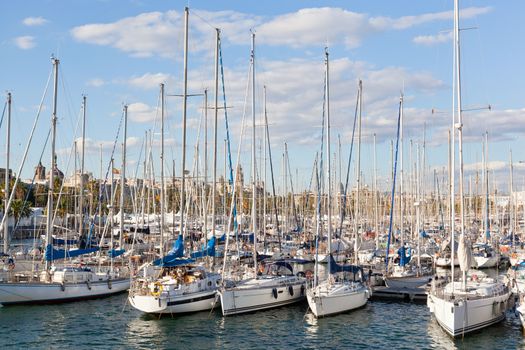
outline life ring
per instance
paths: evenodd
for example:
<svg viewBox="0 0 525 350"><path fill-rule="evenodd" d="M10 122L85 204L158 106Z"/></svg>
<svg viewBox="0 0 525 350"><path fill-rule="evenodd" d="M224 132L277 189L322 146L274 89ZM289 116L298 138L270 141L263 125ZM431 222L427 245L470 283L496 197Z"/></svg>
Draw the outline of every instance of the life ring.
<svg viewBox="0 0 525 350"><path fill-rule="evenodd" d="M163 287L161 283L160 282L156 282L155 281L153 290L151 292L152 296L157 297L162 293L163 289Z"/></svg>
<svg viewBox="0 0 525 350"><path fill-rule="evenodd" d="M272 294L275 299L277 299L278 295L278 293L277 288L273 288L272 290Z"/></svg>
<svg viewBox="0 0 525 350"><path fill-rule="evenodd" d="M291 284L288 288L288 289L290 296L293 296L294 294L294 290L292 285Z"/></svg>

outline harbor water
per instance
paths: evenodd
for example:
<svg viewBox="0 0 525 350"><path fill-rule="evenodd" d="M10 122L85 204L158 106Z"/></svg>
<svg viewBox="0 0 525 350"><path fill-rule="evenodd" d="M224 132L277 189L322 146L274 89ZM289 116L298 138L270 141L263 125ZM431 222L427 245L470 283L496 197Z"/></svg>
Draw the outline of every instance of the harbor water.
<svg viewBox="0 0 525 350"><path fill-rule="evenodd" d="M232 317L222 317L219 305L214 311L185 315L157 317L143 314L127 305L127 294L121 294L110 298L55 305L0 307L0 349L7 349L249 349L454 349L516 349L525 348L525 340L519 320L513 313L509 313L505 321L461 339L451 339L431 317L425 304L417 304L405 302L371 301L361 309L327 318L316 319L308 310L307 303Z"/></svg>

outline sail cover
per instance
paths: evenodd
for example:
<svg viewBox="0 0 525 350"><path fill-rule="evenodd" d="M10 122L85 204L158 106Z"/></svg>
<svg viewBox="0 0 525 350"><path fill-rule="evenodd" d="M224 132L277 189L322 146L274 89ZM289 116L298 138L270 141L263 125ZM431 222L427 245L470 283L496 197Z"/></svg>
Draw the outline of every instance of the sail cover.
<svg viewBox="0 0 525 350"><path fill-rule="evenodd" d="M61 259L70 258L82 255L91 253L99 250L99 248L97 247L85 249L74 249L70 250L58 249L54 249L52 245L48 244L46 247L45 256L45 261L51 261Z"/></svg>
<svg viewBox="0 0 525 350"><path fill-rule="evenodd" d="M184 252L184 246L183 242L182 235L179 235L173 246L173 247L163 258L153 261L153 265L158 266L165 266L176 259L182 257Z"/></svg>
<svg viewBox="0 0 525 350"><path fill-rule="evenodd" d="M202 249L199 251L194 252L190 254L191 259L192 258L200 258L206 256L215 256L215 246L216 238L212 237L208 242L207 246L203 245Z"/></svg>
<svg viewBox="0 0 525 350"><path fill-rule="evenodd" d="M411 249L404 246L403 246L398 249L398 254L400 258L399 264L400 266L404 266L408 264L410 262L411 258Z"/></svg>
<svg viewBox="0 0 525 350"><path fill-rule="evenodd" d="M470 245L466 240L463 234L460 237L458 249L458 258L460 266L461 271L464 272L468 271L471 265L472 261L472 255Z"/></svg>

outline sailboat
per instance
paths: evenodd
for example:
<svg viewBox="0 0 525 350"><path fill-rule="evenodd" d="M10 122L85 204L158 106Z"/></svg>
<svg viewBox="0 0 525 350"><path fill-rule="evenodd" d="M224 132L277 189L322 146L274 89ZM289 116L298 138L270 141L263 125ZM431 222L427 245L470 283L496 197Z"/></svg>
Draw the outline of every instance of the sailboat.
<svg viewBox="0 0 525 350"><path fill-rule="evenodd" d="M328 263L328 278L324 281L318 284L317 265L315 269L313 287L307 291L307 299L309 307L315 317L322 317L347 311L364 306L367 302L370 296L370 292L363 282L364 275L360 267L351 265L345 266L338 265L335 261L331 253L332 225L331 218L332 214L331 205L331 198L330 131L329 60L328 50L326 48L325 53L325 75L326 125L326 144L327 166L326 170L328 191L327 209L327 233L328 237L327 246L329 258ZM351 280L339 275L338 272L353 272L353 277ZM318 201L317 215L320 216L320 201ZM319 262L316 259L316 266ZM319 226L317 232L319 235Z"/></svg>
<svg viewBox="0 0 525 350"><path fill-rule="evenodd" d="M220 274L207 271L205 267L196 263L195 259L210 256L215 256L215 246L216 239L214 235L201 250L184 257L184 241L186 224L184 214L185 210L184 199L186 195L186 191L184 183L185 175L183 170L181 188L180 233L171 250L163 257L163 235L164 223L162 219L160 228L161 244L161 257L150 263L145 264L139 272L143 275L135 277L128 299L133 307L145 313L162 314L171 314L195 312L212 309L216 301L216 293L221 280ZM185 169L186 139L186 122L187 78L188 30L189 9L185 7L184 69L183 136L183 146L182 169ZM164 84L161 84L161 175L164 165ZM161 191L161 220L164 216L164 202L163 191ZM216 43L218 48L220 31L216 29ZM218 65L218 58L216 54L216 65ZM219 79L216 73L215 80ZM163 175L160 182L163 183Z"/></svg>
<svg viewBox="0 0 525 350"><path fill-rule="evenodd" d="M461 90L459 42L459 9L458 0L454 0L454 14L455 74L457 92L457 112L453 113L454 121L454 128L458 128L458 145L460 170L459 175L460 231L460 236L458 250L458 258L462 275L462 281L454 281L454 265L452 265L452 282L441 284L434 280L427 299L427 305L438 323L448 334L454 337L484 328L504 320L510 295L510 290L503 282L490 278L482 278L475 276L467 277L467 272L471 264L470 245L465 235L463 188L463 166L462 133ZM453 243L455 211L452 210L452 217L451 238ZM452 181L451 197L454 201L454 181ZM458 117L458 124L455 123L456 113ZM451 249L452 257L455 249ZM454 169L454 160L452 165Z"/></svg>
<svg viewBox="0 0 525 350"><path fill-rule="evenodd" d="M277 307L297 302L303 300L305 296L306 282L305 278L294 276L291 264L281 261L277 261L267 265L266 270L263 266L260 271L239 281L227 281L219 291L223 316L238 314ZM252 104L252 172L253 176L252 217L252 226L254 234L253 250L254 262L254 271L258 271L257 250L257 198L256 169L255 106L255 33L252 32L251 42Z"/></svg>
<svg viewBox="0 0 525 350"><path fill-rule="evenodd" d="M54 93L52 115L52 127L51 166L48 197L45 257L45 268L39 273L32 272L28 274L20 273L14 274L11 278L0 281L0 304L2 305L63 302L102 297L122 292L129 288L130 282L129 277L122 277L113 270L96 272L89 268L85 267L62 265L64 266L53 265L53 261L70 258L97 251L98 247L70 250L53 248L53 201L55 158L55 146L56 132L58 72L59 60L53 57L54 83Z"/></svg>

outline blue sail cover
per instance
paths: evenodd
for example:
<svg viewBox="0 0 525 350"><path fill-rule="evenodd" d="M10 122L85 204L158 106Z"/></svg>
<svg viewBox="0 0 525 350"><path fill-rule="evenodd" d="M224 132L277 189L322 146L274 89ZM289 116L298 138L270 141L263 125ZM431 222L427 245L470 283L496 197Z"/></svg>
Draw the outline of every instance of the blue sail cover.
<svg viewBox="0 0 525 350"><path fill-rule="evenodd" d="M163 258L153 261L153 265L158 266L169 266L170 262L174 261L174 260L182 257L184 253L184 246L183 242L182 235L179 235L173 246L173 247Z"/></svg>
<svg viewBox="0 0 525 350"><path fill-rule="evenodd" d="M114 258L119 256L125 253L125 249L110 249L112 250L108 251L108 255L110 258Z"/></svg>
<svg viewBox="0 0 525 350"><path fill-rule="evenodd" d="M411 249L409 248L405 248L403 245L397 252L399 255L400 259L399 264L400 266L404 266L408 264L410 262L411 258Z"/></svg>
<svg viewBox="0 0 525 350"><path fill-rule="evenodd" d="M346 264L345 265L341 265L337 263L331 254L330 255L330 274L334 274L340 272L350 272L354 274L356 274L360 271L363 269L359 266Z"/></svg>
<svg viewBox="0 0 525 350"><path fill-rule="evenodd" d="M208 241L207 247L203 245L202 250L191 253L190 256L192 258L200 258L206 256L215 256L215 245L216 239L217 238L213 237Z"/></svg>
<svg viewBox="0 0 525 350"><path fill-rule="evenodd" d="M53 249L53 247L50 243L46 246L45 257L45 261L51 261L61 259L70 258L98 251L100 249L97 247L86 249L79 249L71 250L67 251L63 249Z"/></svg>
<svg viewBox="0 0 525 350"><path fill-rule="evenodd" d="M64 245L66 244L71 245L75 245L79 242L78 241L73 239L69 240L66 240L58 238L52 238L53 245Z"/></svg>

